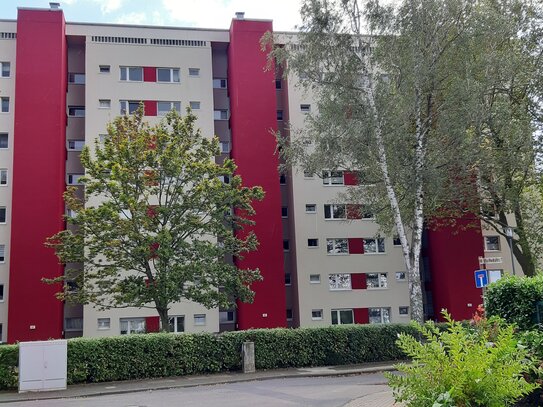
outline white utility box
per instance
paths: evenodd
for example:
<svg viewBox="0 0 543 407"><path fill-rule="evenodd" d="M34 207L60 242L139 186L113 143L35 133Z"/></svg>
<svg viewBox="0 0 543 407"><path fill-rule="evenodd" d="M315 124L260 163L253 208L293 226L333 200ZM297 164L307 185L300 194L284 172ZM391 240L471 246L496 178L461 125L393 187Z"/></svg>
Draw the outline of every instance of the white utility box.
<svg viewBox="0 0 543 407"><path fill-rule="evenodd" d="M67 340L52 340L50 341L19 342L19 392L36 391L59 390L67 389Z"/></svg>

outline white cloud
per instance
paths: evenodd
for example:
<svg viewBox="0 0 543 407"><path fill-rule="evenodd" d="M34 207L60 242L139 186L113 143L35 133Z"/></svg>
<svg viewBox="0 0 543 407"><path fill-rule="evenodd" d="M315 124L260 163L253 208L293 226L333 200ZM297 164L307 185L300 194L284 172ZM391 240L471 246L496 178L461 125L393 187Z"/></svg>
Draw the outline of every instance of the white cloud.
<svg viewBox="0 0 543 407"><path fill-rule="evenodd" d="M139 25L147 23L147 16L145 13L141 12L132 12L130 13L121 15L121 16L117 18L115 22L119 24L132 24Z"/></svg>
<svg viewBox="0 0 543 407"><path fill-rule="evenodd" d="M269 19L273 20L274 31L294 31L295 25L300 24L299 10L300 6L300 0L277 0L273 1L251 0L197 0L197 2L186 0L162 0L163 5L170 21L203 28L220 28L225 29L229 28L231 19L234 18L235 12L245 12L245 17L249 19Z"/></svg>
<svg viewBox="0 0 543 407"><path fill-rule="evenodd" d="M123 4L123 0L93 0L94 2L99 4L102 14L106 14L119 10Z"/></svg>

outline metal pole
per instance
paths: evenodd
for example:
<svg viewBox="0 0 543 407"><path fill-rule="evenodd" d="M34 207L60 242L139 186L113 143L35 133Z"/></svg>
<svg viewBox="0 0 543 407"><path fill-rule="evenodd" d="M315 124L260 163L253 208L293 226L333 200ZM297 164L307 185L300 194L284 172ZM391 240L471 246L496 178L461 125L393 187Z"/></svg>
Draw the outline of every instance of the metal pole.
<svg viewBox="0 0 543 407"><path fill-rule="evenodd" d="M508 232L508 241L510 249L510 252L512 264L512 269L513 275L516 275L515 270L515 262L513 254L512 243L512 234L511 232L511 237ZM512 230L510 231L512 232Z"/></svg>

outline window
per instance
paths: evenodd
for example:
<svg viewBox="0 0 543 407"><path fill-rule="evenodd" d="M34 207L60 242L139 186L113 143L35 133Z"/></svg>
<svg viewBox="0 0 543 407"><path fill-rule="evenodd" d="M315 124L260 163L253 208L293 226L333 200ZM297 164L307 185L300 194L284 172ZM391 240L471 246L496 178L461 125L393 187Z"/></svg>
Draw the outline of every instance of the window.
<svg viewBox="0 0 543 407"><path fill-rule="evenodd" d="M200 76L200 68L190 68L188 69L189 73L189 76L196 77Z"/></svg>
<svg viewBox="0 0 543 407"><path fill-rule="evenodd" d="M289 240L285 239L284 241L283 239L283 249L286 253L287 252L291 249L290 248Z"/></svg>
<svg viewBox="0 0 543 407"><path fill-rule="evenodd" d="M213 79L213 88L222 89L226 89L227 87L227 79Z"/></svg>
<svg viewBox="0 0 543 407"><path fill-rule="evenodd" d="M4 284L0 284L0 302L3 302L4 300Z"/></svg>
<svg viewBox="0 0 543 407"><path fill-rule="evenodd" d="M6 186L8 183L8 170L6 169L0 169L0 186Z"/></svg>
<svg viewBox="0 0 543 407"><path fill-rule="evenodd" d="M285 273L285 284L286 286L290 286L291 284L291 274L289 273Z"/></svg>
<svg viewBox="0 0 543 407"><path fill-rule="evenodd" d="M284 174L280 174L279 181L280 181L280 185L286 185L287 181L286 175Z"/></svg>
<svg viewBox="0 0 543 407"><path fill-rule="evenodd" d="M0 343L1 343L5 342L3 340L3 325L4 324L0 323Z"/></svg>
<svg viewBox="0 0 543 407"><path fill-rule="evenodd" d="M97 326L98 330L109 330L111 326L110 318L98 318L97 321Z"/></svg>
<svg viewBox="0 0 543 407"><path fill-rule="evenodd" d="M485 250L488 251L500 251L500 240L499 236L485 236Z"/></svg>
<svg viewBox="0 0 543 407"><path fill-rule="evenodd" d="M85 74L83 73L69 73L68 78L68 82L74 84L85 84Z"/></svg>
<svg viewBox="0 0 543 407"><path fill-rule="evenodd" d="M310 312L312 312L312 320L322 320L323 318L323 310L321 309L314 309Z"/></svg>
<svg viewBox="0 0 543 407"><path fill-rule="evenodd" d="M276 79L275 82L275 88L278 89L282 89L282 83L281 79Z"/></svg>
<svg viewBox="0 0 543 407"><path fill-rule="evenodd" d="M85 117L85 107L83 106L69 106L68 109L68 115L71 117Z"/></svg>
<svg viewBox="0 0 543 407"><path fill-rule="evenodd" d="M99 73L110 73L110 65L99 65Z"/></svg>
<svg viewBox="0 0 543 407"><path fill-rule="evenodd" d="M383 288L387 288L387 273L367 273L366 277L367 287L368 289Z"/></svg>
<svg viewBox="0 0 543 407"><path fill-rule="evenodd" d="M393 245L396 246L401 246L401 241L399 235L394 235L393 238Z"/></svg>
<svg viewBox="0 0 543 407"><path fill-rule="evenodd" d="M399 315L402 316L408 316L409 314L409 307L407 306L400 306L399 309Z"/></svg>
<svg viewBox="0 0 543 407"><path fill-rule="evenodd" d="M338 274L329 274L329 286L330 290L351 290L351 274L345 273L340 273Z"/></svg>
<svg viewBox="0 0 543 407"><path fill-rule="evenodd" d="M70 185L81 185L80 181L80 178L84 176L84 174L68 174L67 179L67 184Z"/></svg>
<svg viewBox="0 0 543 407"><path fill-rule="evenodd" d="M157 82L180 82L180 72L179 68L157 68Z"/></svg>
<svg viewBox="0 0 543 407"><path fill-rule="evenodd" d="M230 142L228 141L221 141L220 144L221 153L225 153L226 154L230 153Z"/></svg>
<svg viewBox="0 0 543 407"><path fill-rule="evenodd" d="M349 253L348 248L348 239L327 239L327 253L336 255L341 254L347 254Z"/></svg>
<svg viewBox="0 0 543 407"><path fill-rule="evenodd" d="M85 144L85 141L83 140L67 140L67 149L71 151L81 151Z"/></svg>
<svg viewBox="0 0 543 407"><path fill-rule="evenodd" d="M301 104L300 107L301 112L304 113L309 113L311 109L311 105L309 104Z"/></svg>
<svg viewBox="0 0 543 407"><path fill-rule="evenodd" d="M286 317L287 321L292 321L293 319L293 313L292 309L286 309Z"/></svg>
<svg viewBox="0 0 543 407"><path fill-rule="evenodd" d="M288 218L288 207L281 207L281 217L284 218Z"/></svg>
<svg viewBox="0 0 543 407"><path fill-rule="evenodd" d="M347 217L346 205L344 204L325 204L324 207L324 215L325 219L331 220L335 220L346 219Z"/></svg>
<svg viewBox="0 0 543 407"><path fill-rule="evenodd" d="M224 175L223 176L219 176L219 179L225 184L229 184L229 177Z"/></svg>
<svg viewBox="0 0 543 407"><path fill-rule="evenodd" d="M5 224L6 222L6 207L0 207L0 223Z"/></svg>
<svg viewBox="0 0 543 407"><path fill-rule="evenodd" d="M314 176L313 172L306 170L305 169L303 173L305 179L306 178L313 178Z"/></svg>
<svg viewBox="0 0 543 407"><path fill-rule="evenodd" d="M133 114L138 108L140 104L140 102L138 101L134 101L120 100L120 114L125 115L129 114Z"/></svg>
<svg viewBox="0 0 543 407"><path fill-rule="evenodd" d="M362 219L371 220L375 219L375 215L373 213L366 210L362 210L361 213L361 217Z"/></svg>
<svg viewBox="0 0 543 407"><path fill-rule="evenodd" d="M396 272L395 275L396 281L406 281L407 279L407 273L405 272Z"/></svg>
<svg viewBox="0 0 543 407"><path fill-rule="evenodd" d="M157 102L157 114L160 116L164 116L172 110L174 110L179 113L180 113L181 109L181 102L175 101L161 101Z"/></svg>
<svg viewBox="0 0 543 407"><path fill-rule="evenodd" d="M368 309L369 317L369 323L372 324L390 323L390 308L370 308Z"/></svg>
<svg viewBox="0 0 543 407"><path fill-rule="evenodd" d="M109 99L99 99L99 108L106 109L112 108L111 107L111 100Z"/></svg>
<svg viewBox="0 0 543 407"><path fill-rule="evenodd" d="M326 185L344 185L344 175L343 171L323 171L323 184Z"/></svg>
<svg viewBox="0 0 543 407"><path fill-rule="evenodd" d="M172 316L170 317L169 318L169 331L175 333L179 333L184 332L185 328L185 317L183 316Z"/></svg>
<svg viewBox="0 0 543 407"><path fill-rule="evenodd" d="M0 133L0 149L7 149L8 147L8 133Z"/></svg>
<svg viewBox="0 0 543 407"><path fill-rule="evenodd" d="M364 250L364 254L372 254L385 253L385 242L384 238L364 238L363 241Z"/></svg>
<svg viewBox="0 0 543 407"><path fill-rule="evenodd" d="M219 322L222 323L231 323L235 322L235 311L231 310L233 311L220 311L219 314Z"/></svg>
<svg viewBox="0 0 543 407"><path fill-rule="evenodd" d="M4 263L5 261L5 245L1 244L3 245L0 245L0 263ZM3 288L3 285L2 286Z"/></svg>
<svg viewBox="0 0 543 407"><path fill-rule="evenodd" d="M206 325L206 315L204 314L195 314L194 317L194 325L197 326L202 326Z"/></svg>
<svg viewBox="0 0 543 407"><path fill-rule="evenodd" d="M215 110L214 113L214 120L228 120L228 110Z"/></svg>
<svg viewBox="0 0 543 407"><path fill-rule="evenodd" d="M309 248L317 248L318 246L318 239L316 238L310 238L307 240L307 244Z"/></svg>
<svg viewBox="0 0 543 407"><path fill-rule="evenodd" d="M276 113L276 118L278 121L282 121L283 119L283 111L281 110L277 110Z"/></svg>
<svg viewBox="0 0 543 407"><path fill-rule="evenodd" d="M82 331L83 329L83 318L65 318L65 323L64 330L67 331Z"/></svg>
<svg viewBox="0 0 543 407"><path fill-rule="evenodd" d="M145 333L146 329L145 320L144 318L120 318L120 333L121 335Z"/></svg>
<svg viewBox="0 0 543 407"><path fill-rule="evenodd" d="M9 112L9 97L1 97L1 112L5 112L5 113Z"/></svg>
<svg viewBox="0 0 543 407"><path fill-rule="evenodd" d="M316 204L306 204L305 207L305 211L306 213L310 213L312 214L316 213Z"/></svg>
<svg viewBox="0 0 543 407"><path fill-rule="evenodd" d="M353 310L351 309L333 309L332 311L331 309L331 314L332 324L335 325L349 324L353 324L354 322Z"/></svg>
<svg viewBox="0 0 543 407"><path fill-rule="evenodd" d="M1 76L4 77L10 77L10 62L0 62L1 68Z"/></svg>
<svg viewBox="0 0 543 407"><path fill-rule="evenodd" d="M320 274L310 274L310 278L309 279L311 284L320 284L321 280L320 278Z"/></svg>
<svg viewBox="0 0 543 407"><path fill-rule="evenodd" d="M201 108L201 104L200 101L191 101L190 100L189 105L192 110L199 110Z"/></svg>
<svg viewBox="0 0 543 407"><path fill-rule="evenodd" d="M121 66L120 69L120 80L123 81L129 81L142 82L143 80L143 68L141 67L129 67Z"/></svg>

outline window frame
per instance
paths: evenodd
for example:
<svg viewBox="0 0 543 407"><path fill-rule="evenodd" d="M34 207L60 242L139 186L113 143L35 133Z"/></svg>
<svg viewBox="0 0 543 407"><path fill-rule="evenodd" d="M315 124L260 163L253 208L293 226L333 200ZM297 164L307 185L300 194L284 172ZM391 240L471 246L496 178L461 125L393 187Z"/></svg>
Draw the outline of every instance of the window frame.
<svg viewBox="0 0 543 407"><path fill-rule="evenodd" d="M323 170L322 173L323 186L345 186L345 176L344 178L345 172L342 170ZM338 174L341 174L341 178L341 182L334 182L334 179L339 179L340 177Z"/></svg>
<svg viewBox="0 0 543 407"><path fill-rule="evenodd" d="M10 78L11 76L11 62L7 61L1 61L0 64L0 78ZM8 69L7 70L7 75L3 75L6 71L4 68L6 65Z"/></svg>
<svg viewBox="0 0 543 407"><path fill-rule="evenodd" d="M236 321L236 311L234 310L227 310L225 311L219 311L219 321L220 325L222 322L223 324L230 323L235 323ZM232 318L230 320L229 315L232 314ZM227 317L225 318L222 316L226 314Z"/></svg>
<svg viewBox="0 0 543 407"><path fill-rule="evenodd" d="M75 151L77 152L82 151L82 150L85 145L85 140L66 140L66 147L67 151ZM70 145L72 142L74 147L72 148L71 149Z"/></svg>
<svg viewBox="0 0 543 407"><path fill-rule="evenodd" d="M0 150L5 150L9 149L9 133L5 132L1 132L0 135ZM1 147L1 143L3 137L4 138L5 135L6 143L6 147Z"/></svg>
<svg viewBox="0 0 543 407"><path fill-rule="evenodd" d="M327 238L326 241L326 247L327 255L338 256L345 255L349 255L348 238ZM346 251L341 251L335 252L335 250L338 250L338 241L343 241L340 244L339 248L342 249L344 244L346 248ZM330 250L330 247L329 243L332 243L332 250Z"/></svg>
<svg viewBox="0 0 543 407"><path fill-rule="evenodd" d="M369 320L368 323L371 324L390 324L391 322L391 308L389 307L368 307L368 316ZM379 314L380 322L372 322L372 310L379 310ZM385 321L385 316L383 312L383 310L387 310L388 314L388 321Z"/></svg>
<svg viewBox="0 0 543 407"><path fill-rule="evenodd" d="M4 244L0 244L0 264L2 264L6 263L6 245Z"/></svg>
<svg viewBox="0 0 543 407"><path fill-rule="evenodd" d="M219 110L214 110L214 120L221 121L225 121L229 120L229 110L227 109L217 109Z"/></svg>
<svg viewBox="0 0 543 407"><path fill-rule="evenodd" d="M370 255L381 255L386 254L386 243L385 238L379 237L375 238L363 238L364 255L365 254ZM365 242L367 241L374 241L375 245L376 251L369 251L367 248L370 246ZM382 245L383 249L381 252L380 247L380 242L382 242Z"/></svg>
<svg viewBox="0 0 543 407"><path fill-rule="evenodd" d="M80 178L84 176L86 174L76 173L68 173L70 174L66 174L66 185L70 185L74 186L83 185L83 184L78 182ZM70 177L72 177L72 179L70 182ZM75 181L74 183L74 179L75 177Z"/></svg>
<svg viewBox="0 0 543 407"><path fill-rule="evenodd" d="M85 106L75 105L71 105L73 106L68 106L68 117L75 118L85 118L86 115Z"/></svg>
<svg viewBox="0 0 543 407"><path fill-rule="evenodd" d="M329 273L328 276L328 283L330 291L352 291L352 279L350 273ZM333 282L333 276L335 276L335 280ZM340 281L341 278L344 278L344 280Z"/></svg>
<svg viewBox="0 0 543 407"><path fill-rule="evenodd" d="M162 117L167 115L171 110L175 110L176 112L180 114L181 112L181 102L179 101L158 101L156 102L157 106L157 116L161 116ZM160 108L160 104L169 104L169 109L165 110Z"/></svg>
<svg viewBox="0 0 543 407"><path fill-rule="evenodd" d="M111 99L99 99L99 109L111 109Z"/></svg>
<svg viewBox="0 0 543 407"><path fill-rule="evenodd" d="M395 274L395 280L398 282L406 282L408 278L407 277L407 272L405 271L396 271ZM404 275L404 278L398 278L399 273Z"/></svg>
<svg viewBox="0 0 543 407"><path fill-rule="evenodd" d="M188 76L191 77L200 77L200 68L190 67L188 69Z"/></svg>
<svg viewBox="0 0 543 407"><path fill-rule="evenodd" d="M139 66L119 66L120 72L119 80L123 82L135 82L140 83L144 81L144 72L143 67ZM131 79L131 70L136 70L136 69L140 71L141 75L141 79ZM123 79L123 71L124 69L124 73L125 79Z"/></svg>
<svg viewBox="0 0 543 407"><path fill-rule="evenodd" d="M213 89L227 89L228 87L228 83L227 78L214 78L213 77L212 82ZM219 84L218 85L218 86L215 85Z"/></svg>
<svg viewBox="0 0 543 407"><path fill-rule="evenodd" d="M86 81L85 73L77 72L69 72L68 75L68 82L69 84L78 85L85 85Z"/></svg>
<svg viewBox="0 0 543 407"><path fill-rule="evenodd" d="M285 286L292 286L292 277L291 273L285 273Z"/></svg>
<svg viewBox="0 0 543 407"><path fill-rule="evenodd" d="M199 101L189 101L189 106L191 109L192 110L200 110L201 108L201 102Z"/></svg>
<svg viewBox="0 0 543 407"><path fill-rule="evenodd" d="M173 315L168 317L169 330L172 326L173 326L174 329L169 331L169 332L174 333L184 333L185 331L185 321L186 323L185 315ZM183 330L179 331L178 328L178 324L181 319L182 323Z"/></svg>
<svg viewBox="0 0 543 407"><path fill-rule="evenodd" d="M120 318L119 321L119 329L120 335L126 335L146 333L147 328L146 326L146 322L145 318L141 317L132 317L128 318ZM131 326L134 324L142 324L143 328L143 330L138 329L138 330L132 328L135 328ZM127 322L127 331L123 334L122 328L123 322Z"/></svg>
<svg viewBox="0 0 543 407"><path fill-rule="evenodd" d="M9 172L7 168L0 168L0 187L4 187L9 185ZM4 176L3 176L5 173L5 183L3 183Z"/></svg>
<svg viewBox="0 0 543 407"><path fill-rule="evenodd" d="M107 317L102 317L104 318L97 318L97 330L110 330L111 328L111 318ZM107 325L105 324L101 324L100 321L105 322L107 321Z"/></svg>
<svg viewBox="0 0 543 407"><path fill-rule="evenodd" d="M399 306L398 309L398 315L401 317L409 317L409 306ZM402 313L402 309L403 310L407 311L404 313Z"/></svg>
<svg viewBox="0 0 543 407"><path fill-rule="evenodd" d="M345 308L340 308L336 309L332 309L331 312L331 324L334 325L348 325L353 324L355 323L354 318L354 311L353 309ZM342 322L341 313L344 312L350 312L351 318L350 318L352 322L348 322L344 323ZM334 324L334 312L336 315L336 321Z"/></svg>
<svg viewBox="0 0 543 407"><path fill-rule="evenodd" d="M306 114L307 114L311 112L311 104L300 104L300 112Z"/></svg>
<svg viewBox="0 0 543 407"><path fill-rule="evenodd" d="M317 238L308 238L307 241L307 247L310 249L317 249L319 246L319 239ZM310 241L317 243L314 245L310 245Z"/></svg>
<svg viewBox="0 0 543 407"><path fill-rule="evenodd" d="M323 309L312 309L311 312L311 319L314 321L323 320ZM320 316L315 316L314 314L316 313L320 313Z"/></svg>
<svg viewBox="0 0 543 407"><path fill-rule="evenodd" d="M324 219L333 221L340 220L347 220L347 205L345 204L324 204ZM339 217L335 216L335 210L341 209L342 207L343 211L343 217ZM328 217L326 216L329 215Z"/></svg>
<svg viewBox="0 0 543 407"><path fill-rule="evenodd" d="M10 113L11 109L10 108L10 97L6 96L7 97L0 97L0 112L3 113ZM4 102L8 103L7 104L7 110L4 110Z"/></svg>
<svg viewBox="0 0 543 407"><path fill-rule="evenodd" d="M501 250L501 240L499 235L487 235L489 236L484 236L484 247L485 251L490 252L500 252ZM497 249L489 249L488 239L490 238L497 238Z"/></svg>
<svg viewBox="0 0 543 407"><path fill-rule="evenodd" d="M111 72L111 65L99 65L99 69L98 73L101 74L110 74Z"/></svg>
<svg viewBox="0 0 543 407"><path fill-rule="evenodd" d="M306 204L305 207L305 213L312 214L316 214L317 212L317 205L315 204ZM309 208L311 207L314 209L312 210L308 210L308 206Z"/></svg>
<svg viewBox="0 0 543 407"><path fill-rule="evenodd" d="M386 272L368 272L370 273L366 273L366 288L369 290L381 290L388 289L388 273ZM377 286L370 286L370 275L375 275L377 279ZM384 277L384 283L383 280L383 275Z"/></svg>
<svg viewBox="0 0 543 407"><path fill-rule="evenodd" d="M159 83L181 83L180 79L181 75L180 72L180 68L157 67L156 70L156 82ZM167 71L168 71L169 80L160 80L159 77L159 71L162 71L160 70ZM177 80L175 80L175 74L177 71Z"/></svg>
<svg viewBox="0 0 543 407"><path fill-rule="evenodd" d="M0 224L7 224L7 206L0 206ZM2 222L2 211L4 215L4 219Z"/></svg>
<svg viewBox="0 0 543 407"><path fill-rule="evenodd" d="M321 284L321 275L319 274L310 274L309 276L309 280L310 284ZM312 277L315 277L316 275L317 279L313 279L312 281Z"/></svg>
<svg viewBox="0 0 543 407"><path fill-rule="evenodd" d="M194 326L205 326L207 325L207 321L206 314L194 314L193 316L193 320ZM199 321L196 320L199 319Z"/></svg>
<svg viewBox="0 0 543 407"><path fill-rule="evenodd" d="M120 115L130 115L134 113L140 105L141 101L133 100L119 100L120 110ZM134 110L134 104L136 105Z"/></svg>

